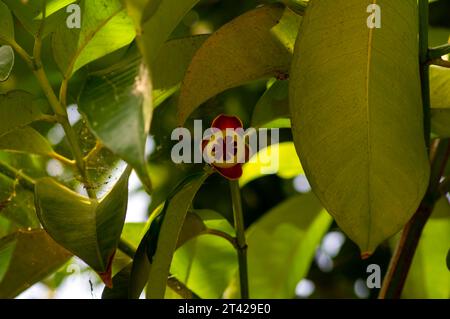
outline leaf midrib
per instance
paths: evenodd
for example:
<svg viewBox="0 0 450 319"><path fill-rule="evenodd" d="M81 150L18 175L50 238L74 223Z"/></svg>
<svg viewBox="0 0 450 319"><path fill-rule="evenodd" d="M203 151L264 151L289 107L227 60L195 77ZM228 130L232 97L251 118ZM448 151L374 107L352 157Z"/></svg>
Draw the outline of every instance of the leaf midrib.
<svg viewBox="0 0 450 319"><path fill-rule="evenodd" d="M369 247L371 236L371 221L372 217L371 210L371 177L370 179L372 152L371 144L370 123L371 118L370 113L370 93L370 78L372 59L373 37L373 28L368 27L369 32L368 35L367 65L366 66L366 108L367 130L367 155L368 159L367 163L367 186L368 208L368 223L367 242L366 247ZM377 4L377 0L372 0L371 5Z"/></svg>

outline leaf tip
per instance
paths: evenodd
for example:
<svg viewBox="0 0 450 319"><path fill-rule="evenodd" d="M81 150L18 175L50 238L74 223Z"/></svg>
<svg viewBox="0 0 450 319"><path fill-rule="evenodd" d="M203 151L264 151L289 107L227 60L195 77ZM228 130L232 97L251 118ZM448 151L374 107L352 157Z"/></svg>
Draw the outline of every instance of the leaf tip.
<svg viewBox="0 0 450 319"><path fill-rule="evenodd" d="M373 252L371 252L365 251L367 252L362 252L361 255L361 259L364 260L365 260L372 256Z"/></svg>

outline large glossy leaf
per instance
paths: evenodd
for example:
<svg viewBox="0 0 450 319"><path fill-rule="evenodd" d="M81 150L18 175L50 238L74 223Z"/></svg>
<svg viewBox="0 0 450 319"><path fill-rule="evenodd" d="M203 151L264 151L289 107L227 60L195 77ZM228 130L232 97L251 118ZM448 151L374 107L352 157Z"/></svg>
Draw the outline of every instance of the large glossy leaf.
<svg viewBox="0 0 450 319"><path fill-rule="evenodd" d="M254 180L263 176L273 174L277 174L279 177L287 179L296 177L297 175L304 174L303 169L296 153L295 147L292 142L285 142L273 145L261 150L250 159L250 161L243 166L243 173L239 181L241 187Z"/></svg>
<svg viewBox="0 0 450 319"><path fill-rule="evenodd" d="M10 46L6 45L4 46L0 46L0 82L6 81L9 77L14 65L14 61L15 57L13 49Z"/></svg>
<svg viewBox="0 0 450 319"><path fill-rule="evenodd" d="M445 218L432 218L427 223L420 238L419 245L415 254L413 261L403 292L403 298L416 298L450 299L450 273L446 266L446 256L449 248L450 238L450 217Z"/></svg>
<svg viewBox="0 0 450 319"><path fill-rule="evenodd" d="M147 297L151 299L159 299L164 297L168 277L173 256L177 247L178 240L180 236L186 216L188 210L197 192L209 174L204 174L194 177L187 183L167 202L163 212L161 227L157 241L156 249L152 258L152 265L149 273L147 293Z"/></svg>
<svg viewBox="0 0 450 319"><path fill-rule="evenodd" d="M294 42L300 19L296 14L282 6L272 5L258 8L239 17L224 26L209 37L195 55L183 81L178 108L178 119L180 124L184 123L189 116L197 107L210 98L226 90L261 78L278 77L285 77L288 72L291 61Z"/></svg>
<svg viewBox="0 0 450 319"><path fill-rule="evenodd" d="M432 66L430 69L430 83L431 107L431 116L432 132L440 137L445 138L450 137L450 70L440 67Z"/></svg>
<svg viewBox="0 0 450 319"><path fill-rule="evenodd" d="M161 48L177 25L185 15L199 0L153 0L148 2L144 10L142 18L142 33L139 40L143 57L148 65L153 65L154 61L160 52Z"/></svg>
<svg viewBox="0 0 450 319"><path fill-rule="evenodd" d="M135 37L135 31L133 23L122 6L120 0L83 0L80 2L82 17L82 26L80 29L76 28L71 29L66 27L57 28L52 38L53 52L56 61L61 71L66 78L70 78L72 74L85 65L131 43Z"/></svg>
<svg viewBox="0 0 450 319"><path fill-rule="evenodd" d="M370 255L381 242L399 231L415 212L427 188L429 172L429 164L423 136L423 122L417 54L418 50L417 32L418 18L417 4L415 0L397 1L381 0L377 2L383 9L383 27L379 29L367 29L367 2L356 0L341 0L331 1L311 0L303 20L295 50L290 83L290 106L294 139L299 156L314 192L347 235L358 244L364 257Z"/></svg>
<svg viewBox="0 0 450 319"><path fill-rule="evenodd" d="M147 190L151 191L151 184L146 165L145 150L147 135L150 125L152 108L151 97L151 84L148 79L148 72L141 62L139 57L135 56L131 61L127 60L114 66L108 70L93 74L87 81L81 93L79 100L79 109L84 115L91 130L107 148L127 162L136 170Z"/></svg>
<svg viewBox="0 0 450 319"><path fill-rule="evenodd" d="M22 128L33 122L41 119L43 115L39 106L40 100L35 100L31 94L23 91L13 91L4 95L0 95L0 137L7 133L19 128Z"/></svg>
<svg viewBox="0 0 450 319"><path fill-rule="evenodd" d="M21 152L41 155L48 156L52 156L54 152L47 139L31 127L26 127L19 129L15 130L0 136L0 150L10 151L15 152Z"/></svg>
<svg viewBox="0 0 450 319"><path fill-rule="evenodd" d="M0 2L0 44L10 43L9 42L14 39L14 25L12 16L10 11L6 5L1 1Z"/></svg>
<svg viewBox="0 0 450 319"><path fill-rule="evenodd" d="M42 36L44 37L59 28L64 29L65 27L65 20L68 15L65 10L64 7L69 4L75 2L75 0L71 1L67 0L32 0L28 1L6 0L2 0L11 10L28 32L34 35L37 34L41 26L43 13L42 11L44 3L46 3L46 18Z"/></svg>
<svg viewBox="0 0 450 319"><path fill-rule="evenodd" d="M61 245L82 259L98 273L106 285L111 285L111 265L120 237L124 223L127 208L129 168L127 169L113 188L103 199L99 201L86 198L68 189L49 178L38 180L35 187L36 205L38 216L45 230Z"/></svg>
<svg viewBox="0 0 450 319"><path fill-rule="evenodd" d="M31 231L19 231L11 235L0 240L0 298L12 298L36 283L44 279L63 265L72 255L66 250L53 241L44 230L33 230Z"/></svg>
<svg viewBox="0 0 450 319"><path fill-rule="evenodd" d="M314 195L310 193L306 195L296 196L285 201L268 212L259 220L247 230L249 279L250 291L251 298L294 298L296 285L307 275L318 245L331 224L331 218ZM231 292L238 289L230 289ZM237 297L232 295L230 297Z"/></svg>

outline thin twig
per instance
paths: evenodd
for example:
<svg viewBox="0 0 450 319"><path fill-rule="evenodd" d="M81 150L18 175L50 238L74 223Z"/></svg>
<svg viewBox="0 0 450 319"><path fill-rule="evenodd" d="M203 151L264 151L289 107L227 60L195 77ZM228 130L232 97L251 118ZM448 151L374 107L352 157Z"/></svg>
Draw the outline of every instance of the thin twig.
<svg viewBox="0 0 450 319"><path fill-rule="evenodd" d="M239 268L239 274L241 297L243 299L249 299L248 267L247 260L247 245L246 240L241 198L239 185L238 181L232 180L234 181L230 181L230 188L233 207L234 222L236 231L236 238L238 258Z"/></svg>

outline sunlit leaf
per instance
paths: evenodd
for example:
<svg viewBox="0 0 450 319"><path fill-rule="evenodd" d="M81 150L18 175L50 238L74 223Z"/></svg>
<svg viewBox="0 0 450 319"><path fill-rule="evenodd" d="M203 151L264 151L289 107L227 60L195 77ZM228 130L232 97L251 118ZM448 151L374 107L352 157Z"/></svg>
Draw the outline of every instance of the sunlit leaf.
<svg viewBox="0 0 450 319"><path fill-rule="evenodd" d="M178 116L179 124L183 124L192 112L199 106L213 96L226 90L261 78L278 77L287 77L292 57L292 50L296 32L300 21L300 17L282 6L271 5L258 8L239 17L225 25L209 37L195 55L183 81L178 108Z"/></svg>
<svg viewBox="0 0 450 319"><path fill-rule="evenodd" d="M35 187L36 205L39 218L46 231L61 245L82 259L97 272L107 285L111 285L111 265L121 234L127 209L129 168L127 169L111 191L100 201L86 198L57 183L53 179L47 178L38 180Z"/></svg>
<svg viewBox="0 0 450 319"><path fill-rule="evenodd" d="M243 166L243 174L239 181L241 187L256 179L266 175L275 174L282 178L289 179L295 177L300 174L304 174L301 164L296 152L294 144L291 141L273 145L261 150L250 159L250 161Z"/></svg>
<svg viewBox="0 0 450 319"><path fill-rule="evenodd" d="M257 222L247 230L249 279L250 298L294 298L296 285L307 275L317 248L323 236L330 226L332 219L322 207L320 203L312 193L306 195L296 196L285 201L268 212ZM236 289L229 289L235 292ZM238 297L231 295L230 297Z"/></svg>
<svg viewBox="0 0 450 319"><path fill-rule="evenodd" d="M83 0L79 3L81 7L82 25L80 29L63 27L57 28L52 37L53 54L58 65L61 71L66 78L70 78L72 74L85 65L131 43L135 37L135 31L133 23L122 6L120 0Z"/></svg>
<svg viewBox="0 0 450 319"><path fill-rule="evenodd" d="M19 231L11 235L0 240L0 276L6 265L6 271L3 275L3 280L0 280L0 298L12 298L39 281L43 279L61 267L72 255L52 240L44 230L34 230L30 231Z"/></svg>
<svg viewBox="0 0 450 319"><path fill-rule="evenodd" d="M450 239L450 217L445 218L432 218L427 223L420 238L419 244L414 256L413 262L403 291L403 298L421 298L450 299L450 273L446 266L446 258L449 247Z"/></svg>
<svg viewBox="0 0 450 319"><path fill-rule="evenodd" d="M379 29L367 29L367 4L358 0L343 0L329 1L311 0L304 16L295 50L290 83L290 106L294 139L299 156L313 190L344 232L359 245L363 256L369 256L381 242L399 231L414 214L427 188L429 172L429 163L423 136L423 119L420 91L420 81L417 55L418 49L417 33L418 17L416 0L396 1L380 0L378 4L383 7L383 27Z"/></svg>

